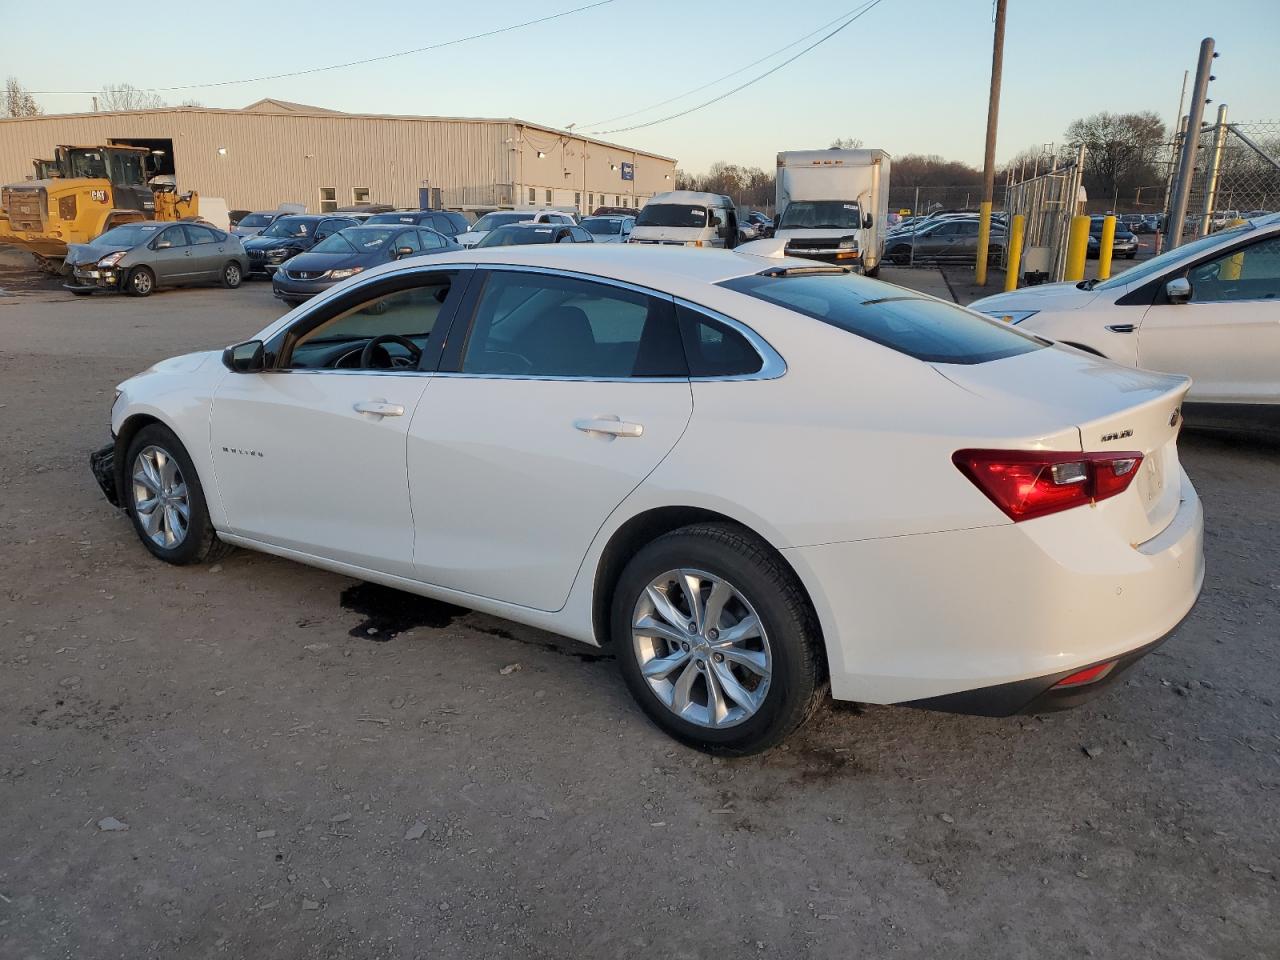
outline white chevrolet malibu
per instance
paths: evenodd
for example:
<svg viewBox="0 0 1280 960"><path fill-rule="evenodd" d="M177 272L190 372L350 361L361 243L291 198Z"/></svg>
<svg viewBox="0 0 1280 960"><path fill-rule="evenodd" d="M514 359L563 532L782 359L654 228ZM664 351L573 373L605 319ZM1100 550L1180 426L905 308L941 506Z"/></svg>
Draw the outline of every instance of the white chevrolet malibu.
<svg viewBox="0 0 1280 960"><path fill-rule="evenodd" d="M1246 427L1280 433L1280 214L1272 214L1187 243L1100 282L1094 280L1029 287L976 301L970 307L1032 332L1129 365L1191 375L1193 382L1184 411L1191 425Z"/></svg>
<svg viewBox="0 0 1280 960"><path fill-rule="evenodd" d="M1133 370L1050 343L962 308L821 264L728 252L581 246L497 248L388 264L335 287L233 348L170 359L122 384L111 415L114 442L92 458L105 493L127 511L145 548L171 564L205 561L235 544L538 626L590 644L612 644L627 685L647 715L674 737L704 750L743 754L776 744L808 718L829 687L834 698L999 716L1071 705L1096 692L1165 637L1191 609L1203 582L1201 503L1179 463L1176 441L1188 378Z"/></svg>

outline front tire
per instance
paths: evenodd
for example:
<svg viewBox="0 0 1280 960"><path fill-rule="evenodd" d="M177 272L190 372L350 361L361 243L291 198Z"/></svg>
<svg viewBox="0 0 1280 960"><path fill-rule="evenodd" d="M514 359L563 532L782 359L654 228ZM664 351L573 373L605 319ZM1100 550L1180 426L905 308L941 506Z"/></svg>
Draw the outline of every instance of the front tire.
<svg viewBox="0 0 1280 960"><path fill-rule="evenodd" d="M151 424L138 431L129 444L124 463L123 485L127 512L142 543L157 558L176 566L211 561L227 554L232 548L218 540L209 516L205 496L195 468L185 448L170 429L160 424Z"/></svg>
<svg viewBox="0 0 1280 960"><path fill-rule="evenodd" d="M222 269L220 278L222 286L228 289L235 289L239 287L243 280L243 273L239 264L235 261L229 261Z"/></svg>
<svg viewBox="0 0 1280 960"><path fill-rule="evenodd" d="M125 290L130 296L143 297L149 296L155 288L155 275L147 266L138 266L129 273L125 281Z"/></svg>
<svg viewBox="0 0 1280 960"><path fill-rule="evenodd" d="M724 522L686 526L660 537L637 552L616 583L611 614L611 632L624 681L644 712L669 735L696 749L723 755L745 755L763 751L781 742L811 716L825 693L825 663L818 625L796 576L772 550L742 529Z"/></svg>

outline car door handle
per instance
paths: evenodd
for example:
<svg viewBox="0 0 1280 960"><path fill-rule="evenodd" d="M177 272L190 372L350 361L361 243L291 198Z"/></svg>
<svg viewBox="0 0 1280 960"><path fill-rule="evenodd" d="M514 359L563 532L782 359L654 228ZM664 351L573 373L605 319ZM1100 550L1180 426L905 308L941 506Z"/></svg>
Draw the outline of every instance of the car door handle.
<svg viewBox="0 0 1280 960"><path fill-rule="evenodd" d="M1136 328L1134 324L1116 324L1112 325L1108 325L1104 328L1111 332L1129 334L1134 332Z"/></svg>
<svg viewBox="0 0 1280 960"><path fill-rule="evenodd" d="M581 419L574 421L574 427L582 432L618 437L638 438L643 435L643 425L636 423L625 422L616 418L604 417Z"/></svg>
<svg viewBox="0 0 1280 960"><path fill-rule="evenodd" d="M356 402L353 407L356 412L373 415L378 417L395 416L402 416L406 410L403 405L374 400Z"/></svg>

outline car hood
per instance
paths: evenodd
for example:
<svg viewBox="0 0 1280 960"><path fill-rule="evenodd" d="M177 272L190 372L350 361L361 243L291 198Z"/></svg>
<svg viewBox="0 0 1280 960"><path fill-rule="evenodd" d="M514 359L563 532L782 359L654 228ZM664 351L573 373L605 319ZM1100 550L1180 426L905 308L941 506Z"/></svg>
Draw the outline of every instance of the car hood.
<svg viewBox="0 0 1280 960"><path fill-rule="evenodd" d="M343 253L317 253L313 251L299 254L289 260L289 269L295 271L308 271L321 272L355 266L369 267L384 262L389 262L389 257L370 254L361 254L353 252Z"/></svg>
<svg viewBox="0 0 1280 960"><path fill-rule="evenodd" d="M970 308L982 312L993 312L1003 310L1047 310L1060 311L1082 309L1101 296L1097 292L1080 288L1073 281L1033 286L980 299L970 304Z"/></svg>
<svg viewBox="0 0 1280 960"><path fill-rule="evenodd" d="M287 237L274 237L254 236L243 240L244 249L269 249L273 248L305 245L305 241L301 238Z"/></svg>
<svg viewBox="0 0 1280 960"><path fill-rule="evenodd" d="M65 262L71 266L79 266L95 263L104 257L112 253L127 251L132 248L107 245L103 246L95 246L91 244L69 244Z"/></svg>

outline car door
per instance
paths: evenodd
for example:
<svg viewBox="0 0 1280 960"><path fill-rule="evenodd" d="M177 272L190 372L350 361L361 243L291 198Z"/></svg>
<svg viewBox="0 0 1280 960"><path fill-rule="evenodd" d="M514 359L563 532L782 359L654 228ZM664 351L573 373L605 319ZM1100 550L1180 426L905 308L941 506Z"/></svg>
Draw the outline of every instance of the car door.
<svg viewBox="0 0 1280 960"><path fill-rule="evenodd" d="M935 259L944 255L948 243L952 240L954 231L954 224L947 222L928 228L917 236L913 243L914 249L914 258L919 259Z"/></svg>
<svg viewBox="0 0 1280 960"><path fill-rule="evenodd" d="M193 269L191 265L193 255L183 226L179 224L167 228L151 241L149 248L148 264L155 273L157 284L163 285L184 282L190 279Z"/></svg>
<svg viewBox="0 0 1280 960"><path fill-rule="evenodd" d="M219 241L219 235L211 229L198 224L183 224L188 241L191 256L189 260L191 271L189 279L196 280L210 280L218 278L222 266L228 258L225 242Z"/></svg>
<svg viewBox="0 0 1280 960"><path fill-rule="evenodd" d="M471 266L396 273L355 287L307 312L266 343L267 371L225 376L214 393L209 434L217 487L231 532L267 544L394 575L411 577L414 535L406 467L406 435L439 358L440 348ZM359 367L359 356L374 337L386 334L408 337L423 350L420 363L413 365L408 350L395 342L371 352L371 367Z"/></svg>
<svg viewBox="0 0 1280 960"><path fill-rule="evenodd" d="M1162 278L1156 302L1146 311L1138 331L1138 362L1141 367L1191 375L1193 383L1188 400L1211 402L1280 403L1280 235L1274 234L1260 240L1246 242ZM1185 276L1191 287L1190 301L1171 304L1163 289L1169 280Z"/></svg>
<svg viewBox="0 0 1280 960"><path fill-rule="evenodd" d="M413 568L420 581L543 611L562 608L586 550L604 520L669 453L685 429L692 411L692 396L671 298L608 282L544 269L513 268L480 269L472 285L474 303L454 325L470 329L452 333L444 362L409 430L409 474L416 533Z"/></svg>

